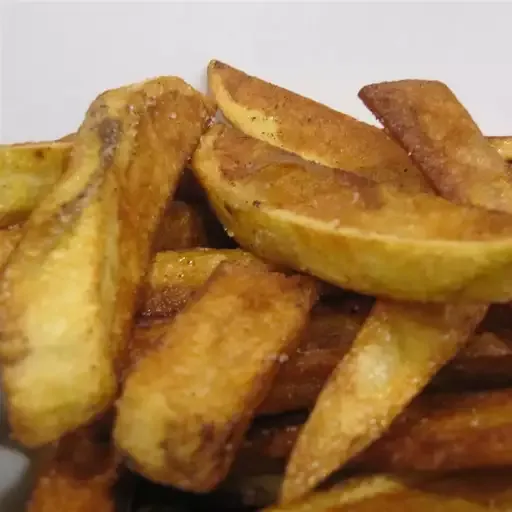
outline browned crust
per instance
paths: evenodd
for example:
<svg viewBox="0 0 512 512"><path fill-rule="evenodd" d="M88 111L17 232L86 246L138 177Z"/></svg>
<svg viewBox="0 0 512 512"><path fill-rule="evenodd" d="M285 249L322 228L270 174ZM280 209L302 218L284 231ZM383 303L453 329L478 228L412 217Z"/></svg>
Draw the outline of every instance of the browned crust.
<svg viewBox="0 0 512 512"><path fill-rule="evenodd" d="M317 102L245 73L219 61L212 60L208 67L209 86L225 117L235 126L246 133L278 147L299 155L304 158L329 166L352 171L379 182L393 182L398 186L412 192L424 191L429 189L428 185L421 174L411 163L406 154L385 135L381 130L328 107ZM276 132L261 130L254 126L256 119L250 116L253 110L276 123ZM221 92L227 93L229 100L223 101ZM231 109L232 103L238 107L236 112Z"/></svg>
<svg viewBox="0 0 512 512"><path fill-rule="evenodd" d="M409 153L410 157L429 179L442 196L454 202L512 213L512 180L505 162L484 136L468 112L449 88L441 82L421 80L404 80L370 85L361 89L359 95L368 108L373 112L391 136Z"/></svg>
<svg viewBox="0 0 512 512"><path fill-rule="evenodd" d="M154 232L169 196L173 193L182 170L211 119L213 108L210 102L180 79L172 77L160 78L103 93L93 102L75 139L67 171L48 196L40 203L24 226L22 240L13 253L2 277L3 285L0 301L2 374L10 425L14 436L28 446L37 446L54 440L91 420L111 405L116 393L117 383L116 368L131 329L138 291L147 271ZM37 315L40 328L32 329ZM55 371L49 373L47 365L54 365Z"/></svg>
<svg viewBox="0 0 512 512"><path fill-rule="evenodd" d="M374 472L400 472L416 470L446 471L477 468L504 467L512 465L512 393L510 389L477 393L448 393L423 395L415 399L411 404L393 423L388 431L357 458L350 463L350 468ZM299 413L256 421L248 433L237 462L250 473L252 465L255 469L268 467L272 459L287 460L308 414Z"/></svg>
<svg viewBox="0 0 512 512"><path fill-rule="evenodd" d="M123 394L119 402L115 433L117 445L138 471L149 478L185 489L202 492L212 489L225 477L254 412L270 388L282 356L287 357L296 347L309 310L315 299L315 286L309 279L297 276L289 277L269 271L259 262L239 263L225 262L220 265L206 284L171 324L160 347L143 358L128 377Z"/></svg>

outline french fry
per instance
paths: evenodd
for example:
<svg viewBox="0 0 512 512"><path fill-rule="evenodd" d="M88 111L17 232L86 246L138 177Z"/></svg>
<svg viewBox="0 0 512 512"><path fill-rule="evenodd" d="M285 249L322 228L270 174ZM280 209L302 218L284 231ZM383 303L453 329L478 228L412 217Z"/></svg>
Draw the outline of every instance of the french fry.
<svg viewBox="0 0 512 512"><path fill-rule="evenodd" d="M246 264L223 262L196 297L172 323L159 349L142 358L128 377L119 402L114 434L117 446L138 472L154 481L169 484L182 489L204 492L212 489L225 477L255 411L267 392L279 367L281 358L286 358L297 346L300 334L316 296L314 281L298 276L286 277L282 274L270 272L263 264L254 262Z"/></svg>
<svg viewBox="0 0 512 512"><path fill-rule="evenodd" d="M200 288L208 279L222 261L256 261L256 258L249 253L239 250L222 250L200 249L191 251L169 251L156 254L148 280L148 285L145 291L144 304L141 311L142 316L153 317L164 317L173 315L183 308L194 292Z"/></svg>
<svg viewBox="0 0 512 512"><path fill-rule="evenodd" d="M117 511L113 489L119 476L118 458L109 440L109 433L108 426L102 420L91 427L84 428L61 439L55 447L50 449L50 453L45 454L45 461L41 463L34 488L27 507L27 512L53 512L59 510L70 512L113 512Z"/></svg>
<svg viewBox="0 0 512 512"><path fill-rule="evenodd" d="M287 505L267 508L265 512L368 512L379 511L430 512L436 511L451 512L508 512L512 506L512 476L510 471L501 471L483 473L479 472L451 475L411 475L407 476L387 475L375 475L355 477L326 491L315 493L301 501Z"/></svg>
<svg viewBox="0 0 512 512"><path fill-rule="evenodd" d="M345 169L379 182L390 182L410 192L429 191L429 186L421 173L417 170L403 151L387 137L383 131L309 99L252 76L221 62L213 60L208 67L208 79L209 87L222 113L233 125L246 134L292 153L299 154L302 158L330 167Z"/></svg>
<svg viewBox="0 0 512 512"><path fill-rule="evenodd" d="M288 463L282 493L283 502L302 495L363 450L383 433L397 415L424 387L440 368L455 356L484 316L487 306L448 305L429 311L430 306L379 302L357 338L351 350L330 377L296 443ZM507 206L503 198L512 197L511 181L504 175L504 160L488 144L465 111L455 106L450 110L458 112L453 123L462 124L464 133L455 146L453 140L440 138L441 133L457 132L458 128L448 122L444 127L440 117L434 118L431 112L421 120L415 111L406 121L407 130L417 122L420 127L403 147L410 152L421 146L429 149L413 160L432 181L436 181L436 173L459 187L455 197L450 191L448 198L461 197L463 203L475 203L471 200L472 186L484 176L490 159L497 162L498 168L492 178L492 187L502 191L482 196L486 208L512 212L512 202ZM371 86L360 93L367 105L370 95L374 111L375 87L380 91L380 86ZM393 115L402 111L400 103L390 106L393 102L386 96L382 106ZM464 158L458 161L456 156L471 155L472 164L464 166ZM463 179L469 179L472 174L473 182L466 185L468 197L462 198L464 191ZM447 190L437 182L436 189L443 192ZM408 382L406 390L400 379L405 377ZM398 130L400 135L409 138L408 132ZM433 131L421 136L421 128ZM433 175L428 166L433 163L436 171ZM422 337L424 346L414 346ZM383 122L388 127L391 118ZM397 137L395 124L392 134Z"/></svg>
<svg viewBox="0 0 512 512"><path fill-rule="evenodd" d="M52 441L88 422L111 405L117 390L116 366L131 328L137 293L147 270L153 234L167 200L173 192L183 168L211 117L213 109L202 96L178 78L164 77L103 93L93 102L75 139L66 174L33 212L23 228L22 240L13 253L3 274L0 298L0 349L3 383L9 420L13 436L26 446L35 447Z"/></svg>
<svg viewBox="0 0 512 512"><path fill-rule="evenodd" d="M431 181L442 196L452 202L512 213L512 180L505 161L484 136L465 108L449 88L441 82L421 80L404 80L369 85L360 90L359 96L365 104L383 124L392 137L409 153L410 157Z"/></svg>
<svg viewBox="0 0 512 512"><path fill-rule="evenodd" d="M65 170L72 144L64 142L52 142L50 143L35 143L15 145L0 145L0 228L4 228L10 225L24 221L39 202L52 188Z"/></svg>
<svg viewBox="0 0 512 512"><path fill-rule="evenodd" d="M349 469L370 472L447 471L512 466L512 445L510 441L512 430L512 389L494 391L463 393L439 393L425 394L417 397L393 423L387 432L349 464ZM281 416L258 419L249 431L239 455L239 467L245 467L249 472L265 470L274 461L284 461L289 457L307 415L302 412Z"/></svg>
<svg viewBox="0 0 512 512"><path fill-rule="evenodd" d="M444 301L449 300L506 302L512 293L512 263L512 224L510 215L457 206L435 196L420 194L411 197L391 187L373 183L353 174L292 160L282 152L226 126L216 125L208 131L194 155L192 165L220 220L242 246L263 259L309 273L332 284L365 294L412 300Z"/></svg>

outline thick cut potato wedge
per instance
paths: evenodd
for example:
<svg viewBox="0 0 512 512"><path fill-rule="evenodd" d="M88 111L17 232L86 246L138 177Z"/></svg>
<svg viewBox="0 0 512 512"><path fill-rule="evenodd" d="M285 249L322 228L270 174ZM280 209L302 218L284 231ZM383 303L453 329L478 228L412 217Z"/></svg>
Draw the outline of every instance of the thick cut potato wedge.
<svg viewBox="0 0 512 512"><path fill-rule="evenodd" d="M347 312L343 304L335 307L321 305L313 311L310 324L304 334L299 348L281 368L272 388L259 409L259 414L274 414L312 408L331 374L349 351L365 318L362 314ZM472 336L467 346L433 378L428 387L429 391L470 390L488 390L512 385L512 346L509 339L504 338L493 332L482 332Z"/></svg>
<svg viewBox="0 0 512 512"><path fill-rule="evenodd" d="M421 173L415 168L405 152L389 139L383 131L314 101L252 76L218 61L211 61L208 68L209 87L223 114L232 124L246 134L292 153L299 154L302 158L331 167L345 169L379 182L390 182L410 192L429 190L428 184Z"/></svg>
<svg viewBox="0 0 512 512"><path fill-rule="evenodd" d="M316 295L315 283L305 277L295 276L289 277L268 271L263 264L254 262L246 264L223 262L196 297L171 324L159 348L140 360L128 378L119 403L114 435L117 445L136 470L150 479L184 489L202 492L212 489L225 477L256 409L268 391L282 359L286 359L296 347Z"/></svg>
<svg viewBox="0 0 512 512"><path fill-rule="evenodd" d="M425 304L378 302L359 333L351 349L334 371L319 396L312 413L302 430L288 462L282 493L282 501L290 501L305 494L381 436L395 418L426 385L439 369L461 349L485 314L486 306Z"/></svg>
<svg viewBox="0 0 512 512"><path fill-rule="evenodd" d="M484 136L465 108L449 88L441 82L420 80L404 80L369 85L360 90L359 95L368 108L372 111L394 139L401 144L443 197L454 202L512 213L512 177L504 160Z"/></svg>
<svg viewBox="0 0 512 512"><path fill-rule="evenodd" d="M440 301L452 300L473 301L491 300L497 302L507 301L512 295L512 216L457 206L437 197L426 194L406 195L391 187L373 183L351 173L306 164L268 145L250 138L227 126L218 125L211 128L203 138L193 158L193 167L219 218L240 245L266 260L310 273L330 283L366 294L409 300Z"/></svg>
<svg viewBox="0 0 512 512"><path fill-rule="evenodd" d="M505 467L512 465L512 389L474 393L436 393L418 396L393 423L387 432L349 464L349 468L368 472L377 471L402 472L415 471L447 471L478 468ZM245 467L249 473L272 467L272 461L286 461L296 441L302 425L307 415L303 413L287 415L258 419L249 430L238 458L239 467Z"/></svg>
<svg viewBox="0 0 512 512"><path fill-rule="evenodd" d="M183 168L211 118L214 109L200 94L178 78L162 77L147 82L105 92L93 102L75 139L66 174L38 206L23 227L22 240L12 254L2 276L0 299L0 353L7 409L13 436L28 447L50 442L86 423L112 404L117 389L116 366L130 332L139 286L146 274L154 232L167 200L173 192Z"/></svg>
<svg viewBox="0 0 512 512"><path fill-rule="evenodd" d="M501 470L493 472L476 472L453 475L412 475L405 477L386 475L373 475L353 478L326 491L315 493L301 501L287 505L267 508L265 512L374 512L378 511L387 512L395 511L406 512L508 512L512 506L512 476L510 472Z"/></svg>
<svg viewBox="0 0 512 512"><path fill-rule="evenodd" d="M119 462L109 438L108 426L103 422L99 422L93 426L85 428L66 436L60 440L55 448L50 448L48 453L44 455L45 461L41 465L27 508L27 512L53 512L57 511L76 512L113 512L117 511L113 489L118 479L118 468Z"/></svg>
<svg viewBox="0 0 512 512"><path fill-rule="evenodd" d="M39 202L52 188L63 173L66 167L72 144L67 142L50 142L46 143L35 143L15 145L0 145L0 228L24 221Z"/></svg>

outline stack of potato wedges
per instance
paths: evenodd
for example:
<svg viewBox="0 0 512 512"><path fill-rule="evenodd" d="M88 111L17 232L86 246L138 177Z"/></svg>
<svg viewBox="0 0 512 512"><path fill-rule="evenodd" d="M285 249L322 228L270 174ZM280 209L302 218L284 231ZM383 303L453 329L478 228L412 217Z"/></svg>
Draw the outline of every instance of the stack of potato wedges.
<svg viewBox="0 0 512 512"><path fill-rule="evenodd" d="M512 137L485 137L453 92L440 81L406 80L366 85L358 94L383 127L372 126L215 60L208 66L209 93L200 93L178 77L164 76L104 92L92 102L76 132L60 140L0 146L0 359L3 393L12 436L33 454L39 470L27 511L97 512L165 510L370 511L508 511L512 509L512 180Z"/></svg>

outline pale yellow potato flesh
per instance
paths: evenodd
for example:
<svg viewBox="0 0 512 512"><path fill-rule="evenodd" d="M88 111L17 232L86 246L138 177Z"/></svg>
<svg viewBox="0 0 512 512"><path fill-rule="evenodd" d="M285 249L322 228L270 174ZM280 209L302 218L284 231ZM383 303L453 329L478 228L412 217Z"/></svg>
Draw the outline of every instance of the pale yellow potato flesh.
<svg viewBox="0 0 512 512"><path fill-rule="evenodd" d="M312 166L224 125L216 125L206 133L193 157L192 166L220 220L241 246L263 259L309 273L332 284L365 294L404 300L431 301L509 301L512 291L512 217L501 213L493 213L474 208L456 206L445 200L428 194L405 194L392 187L368 181L354 174L319 166Z"/></svg>
<svg viewBox="0 0 512 512"><path fill-rule="evenodd" d="M213 115L213 106L199 93L177 77L162 77L103 93L92 103L76 136L65 175L36 208L23 227L21 241L11 255L1 277L0 310L0 357L2 365L2 382L12 436L27 446L38 446L55 440L91 420L110 406L117 393L117 366L131 329L138 291L150 264L150 248L157 223L186 163Z"/></svg>

